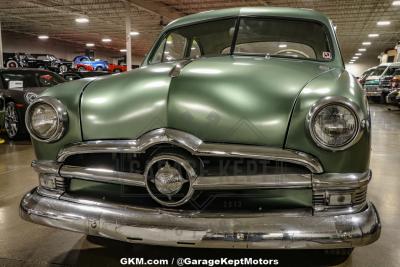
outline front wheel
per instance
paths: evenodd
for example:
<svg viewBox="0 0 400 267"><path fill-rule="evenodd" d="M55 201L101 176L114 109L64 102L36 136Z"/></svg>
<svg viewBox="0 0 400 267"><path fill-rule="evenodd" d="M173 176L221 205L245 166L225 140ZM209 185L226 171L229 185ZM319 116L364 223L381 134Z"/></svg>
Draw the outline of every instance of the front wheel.
<svg viewBox="0 0 400 267"><path fill-rule="evenodd" d="M21 112L16 109L16 106L14 102L10 102L6 104L5 115L5 127L6 133L9 139L12 140L17 140L25 138L27 136L23 118Z"/></svg>
<svg viewBox="0 0 400 267"><path fill-rule="evenodd" d="M78 68L79 73L80 72L82 72L86 71L85 67L81 66Z"/></svg>
<svg viewBox="0 0 400 267"><path fill-rule="evenodd" d="M120 73L121 71L121 70L117 68L118 69L116 69L112 72L116 73Z"/></svg>
<svg viewBox="0 0 400 267"><path fill-rule="evenodd" d="M60 65L59 70L60 73L64 73L68 71L68 67L65 65Z"/></svg>
<svg viewBox="0 0 400 267"><path fill-rule="evenodd" d="M10 60L6 62L6 68L16 68L18 67L18 63L14 60Z"/></svg>
<svg viewBox="0 0 400 267"><path fill-rule="evenodd" d="M97 71L103 71L103 68L100 66L99 66L94 69Z"/></svg>

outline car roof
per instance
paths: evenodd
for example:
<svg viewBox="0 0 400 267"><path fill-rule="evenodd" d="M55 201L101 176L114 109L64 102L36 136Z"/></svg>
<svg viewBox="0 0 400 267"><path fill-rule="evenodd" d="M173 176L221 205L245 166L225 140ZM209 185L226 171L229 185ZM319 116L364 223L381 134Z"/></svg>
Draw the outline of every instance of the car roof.
<svg viewBox="0 0 400 267"><path fill-rule="evenodd" d="M323 14L319 12L309 9L290 8L282 7L243 7L239 8L231 8L218 10L206 11L176 19L170 23L165 27L164 31L169 29L186 25L193 23L210 20L222 18L226 17L251 16L279 17L293 18L315 20L319 21L327 25L331 24L330 23L329 19Z"/></svg>

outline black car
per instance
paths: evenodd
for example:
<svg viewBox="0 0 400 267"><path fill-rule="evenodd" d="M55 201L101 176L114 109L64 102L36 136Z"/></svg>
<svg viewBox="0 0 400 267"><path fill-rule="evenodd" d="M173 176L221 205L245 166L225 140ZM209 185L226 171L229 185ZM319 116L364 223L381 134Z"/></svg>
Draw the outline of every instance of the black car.
<svg viewBox="0 0 400 267"><path fill-rule="evenodd" d="M50 54L31 54L32 58L35 58L38 62L42 62L40 64L45 66L45 68L58 73L63 73L68 71L71 70L72 66L72 61L67 61L63 59L60 59Z"/></svg>
<svg viewBox="0 0 400 267"><path fill-rule="evenodd" d="M36 97L39 94L49 87L65 82L64 78L57 74L46 70L32 69L0 69L0 113L4 112L4 118L0 117L0 128L4 128L9 139L21 139L28 136L25 126L25 112L27 107Z"/></svg>
<svg viewBox="0 0 400 267"><path fill-rule="evenodd" d="M66 72L61 74L64 78L65 80L70 81L84 78L91 77L102 76L106 75L110 75L111 73L103 71L89 71L87 72Z"/></svg>

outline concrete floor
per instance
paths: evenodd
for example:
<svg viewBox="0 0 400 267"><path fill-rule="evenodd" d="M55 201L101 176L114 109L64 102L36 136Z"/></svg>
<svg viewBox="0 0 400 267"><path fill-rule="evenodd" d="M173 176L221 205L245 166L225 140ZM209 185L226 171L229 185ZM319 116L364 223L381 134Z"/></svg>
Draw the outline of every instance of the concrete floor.
<svg viewBox="0 0 400 267"><path fill-rule="evenodd" d="M400 111L388 111L386 106L372 105L371 110L373 125L373 150L371 164L373 172L373 179L369 187L369 197L375 204L379 210L383 225L381 238L375 243L369 246L356 249L348 260L344 262L342 258L327 256L318 251L254 251L191 249L169 248L129 244L121 242L90 237L80 234L45 227L25 222L20 219L18 213L19 202L23 194L37 185L37 177L30 167L30 163L34 156L30 142L11 143L0 145L0 266L53 266L68 265L91 266L118 266L121 257L163 258L189 256L194 258L239 257L251 257L278 258L282 266L400 266L400 236L399 232L400 206L396 203L400 201Z"/></svg>

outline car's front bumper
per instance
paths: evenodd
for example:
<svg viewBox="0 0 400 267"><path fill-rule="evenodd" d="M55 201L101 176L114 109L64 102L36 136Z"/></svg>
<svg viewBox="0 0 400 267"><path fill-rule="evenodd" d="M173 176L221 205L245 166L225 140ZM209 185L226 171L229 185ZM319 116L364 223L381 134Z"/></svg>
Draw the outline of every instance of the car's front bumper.
<svg viewBox="0 0 400 267"><path fill-rule="evenodd" d="M86 199L79 199L64 195L56 197L42 195L35 189L25 195L20 204L20 214L23 219L40 224L73 231L119 240L135 243L175 246L229 248L290 249L324 249L353 247L367 245L375 241L379 238L381 226L378 214L372 203L367 203L366 207L358 213L342 215L312 215L310 211L292 212L286 211L266 213L214 213L172 210L164 210L156 208L147 208L114 204L109 202Z"/></svg>

